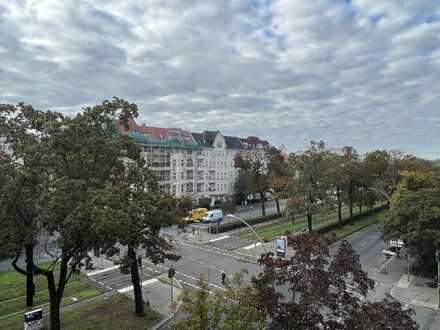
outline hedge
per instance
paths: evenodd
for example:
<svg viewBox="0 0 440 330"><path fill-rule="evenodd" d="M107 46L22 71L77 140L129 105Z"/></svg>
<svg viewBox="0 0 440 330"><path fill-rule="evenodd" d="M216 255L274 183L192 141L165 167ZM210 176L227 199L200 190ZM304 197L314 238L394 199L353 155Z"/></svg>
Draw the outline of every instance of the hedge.
<svg viewBox="0 0 440 330"><path fill-rule="evenodd" d="M256 218L245 220L248 224L253 225L272 220L278 218L279 218L283 215L280 213L277 213L273 214L262 216ZM245 224L237 220L236 222L233 222L222 225L220 225L219 229L219 233L225 232L228 231L246 226ZM211 232L214 234L218 233L217 232L217 227L215 224L211 226Z"/></svg>

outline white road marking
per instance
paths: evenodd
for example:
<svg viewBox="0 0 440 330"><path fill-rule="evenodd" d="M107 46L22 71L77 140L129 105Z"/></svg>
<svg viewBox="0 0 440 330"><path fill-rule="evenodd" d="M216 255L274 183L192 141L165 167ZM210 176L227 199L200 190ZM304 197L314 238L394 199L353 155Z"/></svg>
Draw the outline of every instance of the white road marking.
<svg viewBox="0 0 440 330"><path fill-rule="evenodd" d="M218 241L229 238L230 236L228 235L227 235L217 238L209 240L208 242L213 242Z"/></svg>
<svg viewBox="0 0 440 330"><path fill-rule="evenodd" d="M234 258L238 260L242 260L248 262L256 264L258 264L258 262L249 258L247 258L239 257L239 256L228 253L228 251L215 247L211 247L207 249L205 245L205 247L202 247L194 245L181 241L180 244L183 245L191 247L197 249L207 251L211 251L222 255L227 256Z"/></svg>
<svg viewBox="0 0 440 330"><path fill-rule="evenodd" d="M142 283L141 285L144 286L160 281L158 279L154 278L143 282ZM127 287L117 290L119 293L125 293L130 291L133 290L133 286L128 286L130 287Z"/></svg>
<svg viewBox="0 0 440 330"><path fill-rule="evenodd" d="M262 245L262 243L260 242L256 243L255 243L245 247L242 248L245 250L249 250L258 246Z"/></svg>
<svg viewBox="0 0 440 330"><path fill-rule="evenodd" d="M386 265L391 262L394 258L394 256L393 256L387 260L387 261L377 270L381 272Z"/></svg>
<svg viewBox="0 0 440 330"><path fill-rule="evenodd" d="M119 265L117 265L107 268L95 271L88 273L85 274L88 276L93 276L110 271L114 270L119 268Z"/></svg>

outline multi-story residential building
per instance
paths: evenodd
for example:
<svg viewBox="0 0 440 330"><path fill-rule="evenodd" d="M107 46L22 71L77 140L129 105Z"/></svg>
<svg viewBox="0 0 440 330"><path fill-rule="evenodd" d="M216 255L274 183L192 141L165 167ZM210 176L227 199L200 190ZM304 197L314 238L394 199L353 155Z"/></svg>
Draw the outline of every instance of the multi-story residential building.
<svg viewBox="0 0 440 330"><path fill-rule="evenodd" d="M10 153L11 151L6 142L7 129L3 127L0 126L0 152L3 152Z"/></svg>
<svg viewBox="0 0 440 330"><path fill-rule="evenodd" d="M194 133L178 128L163 128L151 127L144 124L138 125L134 120L130 120L128 131L119 124L119 133L129 135L133 140L141 145L148 165L159 177L161 189L178 197L187 196L197 201L203 198L217 199L224 195L233 193L234 183L238 173L234 165L234 158L238 153L245 154L261 153L268 142L255 137L241 138L222 135L220 131L205 131L201 133Z"/></svg>

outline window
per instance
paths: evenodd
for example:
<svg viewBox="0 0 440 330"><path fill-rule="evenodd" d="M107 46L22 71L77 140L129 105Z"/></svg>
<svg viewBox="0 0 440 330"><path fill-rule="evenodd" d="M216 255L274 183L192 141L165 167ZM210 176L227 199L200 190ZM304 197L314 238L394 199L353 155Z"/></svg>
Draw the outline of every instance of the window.
<svg viewBox="0 0 440 330"><path fill-rule="evenodd" d="M181 191L183 194L184 190L184 185L181 185Z"/></svg>
<svg viewBox="0 0 440 330"><path fill-rule="evenodd" d="M181 167L184 167L184 161L185 160L181 159Z"/></svg>
<svg viewBox="0 0 440 330"><path fill-rule="evenodd" d="M176 187L174 184L172 187L172 194L176 194Z"/></svg>
<svg viewBox="0 0 440 330"><path fill-rule="evenodd" d="M182 170L181 175L181 179L184 179L184 172Z"/></svg>
<svg viewBox="0 0 440 330"><path fill-rule="evenodd" d="M173 166L175 167L177 162L176 159L173 159Z"/></svg>

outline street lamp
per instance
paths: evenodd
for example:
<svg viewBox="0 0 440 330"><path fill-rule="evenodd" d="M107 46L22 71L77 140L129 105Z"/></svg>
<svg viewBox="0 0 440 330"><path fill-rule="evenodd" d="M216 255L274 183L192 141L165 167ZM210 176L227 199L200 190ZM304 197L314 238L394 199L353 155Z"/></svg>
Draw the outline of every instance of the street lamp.
<svg viewBox="0 0 440 330"><path fill-rule="evenodd" d="M391 199L389 195L385 192L379 189L374 187L370 187L369 189L380 193L387 199L390 204L391 204Z"/></svg>
<svg viewBox="0 0 440 330"><path fill-rule="evenodd" d="M245 224L254 234L259 241L263 247L264 250L267 255L268 253L268 252L265 246L263 241L259 235L256 232L252 226L245 221L239 217L235 215L231 214L228 214L227 217L234 218Z"/></svg>

